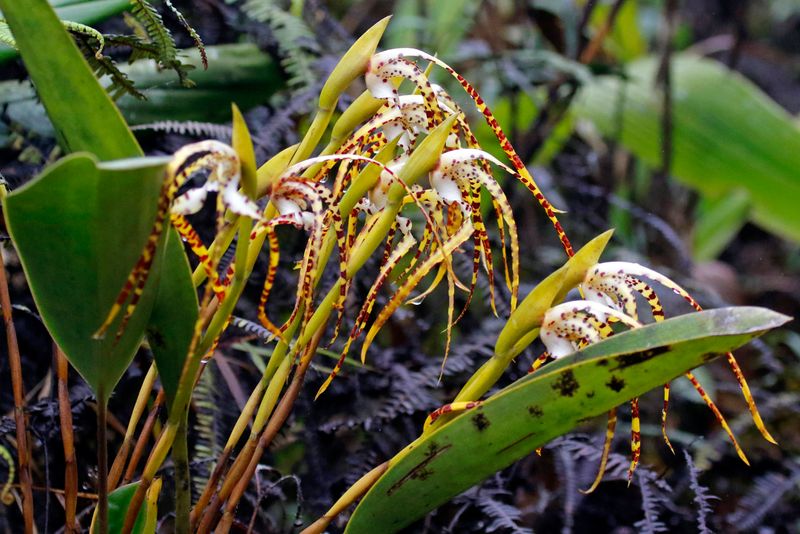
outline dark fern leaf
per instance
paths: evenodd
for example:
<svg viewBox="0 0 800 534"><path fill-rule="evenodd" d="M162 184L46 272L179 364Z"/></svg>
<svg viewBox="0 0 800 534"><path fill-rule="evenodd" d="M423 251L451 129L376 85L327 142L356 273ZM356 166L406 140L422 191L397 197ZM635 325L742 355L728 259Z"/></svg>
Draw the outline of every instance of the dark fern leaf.
<svg viewBox="0 0 800 534"><path fill-rule="evenodd" d="M633 525L641 532L649 534L668 531L667 527L659 518L660 510L668 500L665 494L671 492L669 485L650 470L639 468L636 472L636 480L641 492L642 500L642 509L644 514L644 518L637 522Z"/></svg>
<svg viewBox="0 0 800 534"><path fill-rule="evenodd" d="M771 472L756 479L751 490L741 499L735 512L727 516L726 520L728 524L740 531L745 531L753 529L761 524L767 514L774 510L780 503L794 494L796 496L796 488L800 481L800 466L793 464L789 474Z"/></svg>
<svg viewBox="0 0 800 534"><path fill-rule="evenodd" d="M313 67L319 53L319 46L313 32L309 28L304 21L283 9L273 0L248 0L243 6L244 13L253 20L267 24L271 29L281 56L281 65L289 76L288 85L291 89L302 90L313 84L318 79Z"/></svg>
<svg viewBox="0 0 800 534"><path fill-rule="evenodd" d="M708 488L700 484L698 479L700 472L696 467L688 450L684 449L683 451L687 464L690 480L690 487L694 495L694 502L697 506L697 520L698 530L700 534L710 534L712 532L708 526L708 519L713 510L711 501L719 498L709 493Z"/></svg>
<svg viewBox="0 0 800 534"><path fill-rule="evenodd" d="M193 395L193 405L195 409L195 422L192 429L195 445L194 458L200 461L197 469L193 474L194 479L193 490L200 493L208 481L211 466L210 462L219 456L221 449L221 444L217 438L217 421L218 409L215 382L214 363L211 359L206 365L211 366L205 369L195 387ZM195 499L199 498L200 494L195 494Z"/></svg>
<svg viewBox="0 0 800 534"><path fill-rule="evenodd" d="M140 100L146 100L145 95L136 89L132 80L123 72L119 69L114 61L110 57L100 54L96 54L97 46L97 41L94 37L84 34L73 34L76 43L86 59L96 76L100 78L107 76L111 83L105 88L110 95L115 100L126 94L130 95Z"/></svg>
<svg viewBox="0 0 800 534"><path fill-rule="evenodd" d="M242 330L248 334L252 335L265 342L272 341L274 337L271 332L259 324L244 318L235 316L231 316L231 325Z"/></svg>
<svg viewBox="0 0 800 534"><path fill-rule="evenodd" d="M490 533L495 532L499 532L511 534L532 534L532 530L528 528L522 527L518 524L521 518L521 512L516 506L501 501L497 497L510 496L509 492L501 490L493 491L482 491L477 501L477 507L492 521L486 525L484 531Z"/></svg>
<svg viewBox="0 0 800 534"><path fill-rule="evenodd" d="M481 529L470 528L469 532L494 532L520 534L529 534L533 531L526 527L521 526L522 512L515 506L509 502L512 494L506 488L508 481L503 473L497 473L479 485L468 490L453 499L453 504L462 505L450 521L446 532L465 532L466 520L460 526L461 518L470 508L477 509L482 516L490 520L488 524L469 525Z"/></svg>

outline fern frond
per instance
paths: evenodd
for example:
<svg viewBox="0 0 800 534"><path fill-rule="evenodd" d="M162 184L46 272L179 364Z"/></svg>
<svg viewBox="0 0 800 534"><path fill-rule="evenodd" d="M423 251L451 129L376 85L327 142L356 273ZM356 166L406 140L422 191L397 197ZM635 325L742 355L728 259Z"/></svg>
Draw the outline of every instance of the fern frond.
<svg viewBox="0 0 800 534"><path fill-rule="evenodd" d="M272 31L281 56L281 65L289 76L288 85L292 90L302 90L315 82L317 77L313 69L314 64L320 51L318 43L314 34L302 19L280 8L274 0L248 0L243 6L244 13L254 20L268 25Z"/></svg>
<svg viewBox="0 0 800 534"><path fill-rule="evenodd" d="M94 50L96 50L96 39L92 36L84 34L77 34L73 36L78 47L84 55L92 70L99 79L106 75L111 82L106 89L112 98L116 100L124 94L128 94L138 99L143 100L147 98L141 92L136 89L132 80L130 80L126 73L122 72L110 57L100 54L99 56L95 55Z"/></svg>
<svg viewBox="0 0 800 534"><path fill-rule="evenodd" d="M0 43L4 44L12 48L16 48L16 42L12 34L8 25L5 20L0 20Z"/></svg>
<svg viewBox="0 0 800 534"><path fill-rule="evenodd" d="M259 324L244 318L235 316L232 316L231 321L231 325L241 329L248 334L255 336L262 341L266 342L270 342L274 340L274 335L268 330Z"/></svg>
<svg viewBox="0 0 800 534"><path fill-rule="evenodd" d="M640 469L636 472L637 485L639 486L642 499L642 509L644 514L644 518L634 524L638 531L650 534L669 531L667 527L659 518L660 511L666 501L664 494L672 490L669 486L654 473L648 470Z"/></svg>
<svg viewBox="0 0 800 534"><path fill-rule="evenodd" d="M179 22L184 28L193 40L200 54L202 64L205 70L208 68L208 63L207 56L204 44L201 38L197 32L187 21L181 12L174 6L170 0L165 0L165 4L176 17Z"/></svg>
<svg viewBox="0 0 800 534"><path fill-rule="evenodd" d="M107 34L105 37L107 48L118 47L123 47L130 50L130 54L128 58L128 63L132 63L139 59L158 59L158 49L153 43L149 42L144 38L134 35Z"/></svg>
<svg viewBox="0 0 800 534"><path fill-rule="evenodd" d="M93 53L98 58L102 56L102 51L105 45L105 39L103 34L90 26L75 22L62 20L61 22L66 30L73 34L79 34L90 38L98 44ZM0 19L0 42L16 49L16 42L12 34L8 25L4 19Z"/></svg>
<svg viewBox="0 0 800 534"><path fill-rule="evenodd" d="M197 470L194 474L193 490L202 491L208 481L210 473L210 464L202 460L212 460L218 457L221 451L220 443L218 442L216 428L218 408L216 399L215 376L212 369L206 369L195 387L193 395L193 402L196 412L196 419L193 428L193 434L195 438L195 457L199 465ZM212 359L207 365L213 365ZM196 500L201 495L194 495Z"/></svg>
<svg viewBox="0 0 800 534"><path fill-rule="evenodd" d="M765 516L776 508L787 496L791 496L793 491L797 491L797 486L800 482L800 466L794 464L791 473L787 475L775 472L771 472L756 479L752 488L746 496L742 498L735 512L726 517L726 521L740 531L748 531L761 524Z"/></svg>
<svg viewBox="0 0 800 534"><path fill-rule="evenodd" d="M172 134L195 137L205 139L214 139L226 142L230 140L232 136L232 126L207 122L191 121L158 121L131 127L134 131L141 130L146 130Z"/></svg>
<svg viewBox="0 0 800 534"><path fill-rule="evenodd" d="M477 506L486 516L492 520L485 528L484 531L489 533L499 531L512 534L532 534L532 530L528 528L522 527L518 524L521 519L521 512L516 506L500 501L497 497L510 495L509 492L501 490L491 490L487 491L482 489L480 496L477 501Z"/></svg>
<svg viewBox="0 0 800 534"><path fill-rule="evenodd" d="M694 495L694 501L697 506L697 518L698 530L700 534L711 534L712 532L708 527L708 517L713 511L710 501L719 498L709 493L709 489L698 482L700 472L695 465L688 450L684 449L683 451L687 464L690 481L690 487Z"/></svg>
<svg viewBox="0 0 800 534"><path fill-rule="evenodd" d="M188 78L188 70L194 67L182 63L179 59L176 45L172 34L164 24L162 17L154 7L146 0L131 0L132 7L130 13L142 26L150 42L154 44L158 53L156 59L160 66L174 70L178 75L182 85L189 88L195 84Z"/></svg>

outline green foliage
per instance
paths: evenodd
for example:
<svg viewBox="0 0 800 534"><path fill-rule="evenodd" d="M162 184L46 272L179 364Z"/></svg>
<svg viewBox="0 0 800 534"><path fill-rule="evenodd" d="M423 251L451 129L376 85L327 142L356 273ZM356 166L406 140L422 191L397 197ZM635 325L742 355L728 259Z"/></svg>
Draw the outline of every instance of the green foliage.
<svg viewBox="0 0 800 534"><path fill-rule="evenodd" d="M93 153L101 160L119 159L141 154L141 149L106 93L99 89L98 83L76 46L50 6L44 0L33 0L24 4L10 0L1 0L0 4L13 33L31 78L52 121L57 127L57 138L66 152L86 150ZM41 47L41 35L48 35L48 47ZM71 95L69 99L63 98L65 94Z"/></svg>
<svg viewBox="0 0 800 534"><path fill-rule="evenodd" d="M198 120L212 122L223 122L230 119L229 104L233 100L244 110L248 110L277 91L283 84L277 64L252 44L244 43L208 47L207 52L212 59L208 70L197 70L192 76L197 85L191 90L174 83L174 73L160 69L151 61L138 61L130 65L121 65L118 70L132 83L135 90L146 96L146 101L125 93L115 102L128 123L134 125L155 123L155 129L181 132L181 124L164 124L170 121ZM0 105L4 105L9 119L25 129L42 136L53 136L55 132L30 83L26 81L0 81ZM199 51L195 49L181 50L180 54L187 63L198 66L202 65ZM106 36L106 43L113 43L118 37ZM87 59L93 61L93 55Z"/></svg>
<svg viewBox="0 0 800 534"><path fill-rule="evenodd" d="M162 67L175 70L184 86L191 86L191 82L188 78L188 68L179 61L174 38L166 27L160 14L148 0L132 0L131 15L139 22L146 33L147 41L155 46L155 58Z"/></svg>
<svg viewBox="0 0 800 534"><path fill-rule="evenodd" d="M395 532L495 472L569 430L588 417L599 415L635 396L654 388L728 351L738 347L767 330L784 324L790 318L761 308L725 308L677 317L618 334L546 366L539 372L521 379L491 397L479 407L465 412L438 430L422 436L389 461L390 467L372 487L359 505L348 523L347 532Z"/></svg>
<svg viewBox="0 0 800 534"><path fill-rule="evenodd" d="M146 241L153 221L166 161L162 159L129 160L123 164L99 164L91 155L75 154L50 167L35 180L6 197L4 207L8 228L17 248L39 311L51 334L100 399L105 402L138 348L155 298L158 276L152 277L142 296L140 307L122 338L117 341L113 335L101 340L92 339L92 335L101 324Z"/></svg>
<svg viewBox="0 0 800 534"><path fill-rule="evenodd" d="M740 190L747 193L750 209L746 211L740 203L723 217L714 212L708 212L719 224L700 222L701 226L718 226L714 235L704 234L695 247L707 258L724 248L721 238L733 236L745 217L784 238L800 242L800 214L796 200L800 195L800 181L796 172L800 165L800 131L792 117L779 107L751 83L716 62L687 55L674 57L673 67L674 101L673 134L674 158L672 171L675 176L714 201ZM661 94L653 88L657 63L653 58L632 63L627 69L627 82L617 77L603 76L583 87L573 109L577 116L591 120L604 135L616 138L629 150L653 167L661 164L660 122L661 118Z"/></svg>
<svg viewBox="0 0 800 534"><path fill-rule="evenodd" d="M59 19L65 21L73 21L82 25L90 25L104 20L125 10L130 4L129 0L80 0L76 2L65 3L54 0L51 2ZM0 41L6 45L0 45L0 64L18 55L13 37L10 33L1 32Z"/></svg>
<svg viewBox="0 0 800 534"><path fill-rule="evenodd" d="M176 231L168 231L166 237L162 269L164 273L159 284L155 302L146 330L147 337L167 400L167 405L171 406L176 394L184 365L198 312L198 300L191 278L191 269L183 248L183 244Z"/></svg>
<svg viewBox="0 0 800 534"><path fill-rule="evenodd" d="M121 532L125 516L131 500L140 483L135 482L118 488L109 494L109 532ZM142 508L138 515L132 534L153 534L156 529L150 527L154 527L156 523L150 519L155 519L157 511L157 507L148 503L148 506Z"/></svg>
<svg viewBox="0 0 800 534"><path fill-rule="evenodd" d="M90 155L75 155L48 169L36 180L4 199L4 212L43 320L69 358L104 402L134 354L147 326L157 362L167 378L165 387L171 395L178 378L169 379L180 372L191 335L197 308L189 268L180 240L172 229L168 234L169 247L159 249L153 268L157 274L163 261L170 266L164 271L163 287L158 289L158 274L151 277L136 313L122 338L116 344L112 335L102 340L91 339L137 259L150 232L163 178L164 160L131 160L100 164ZM94 77L46 1L35 0L22 9L0 2L18 41L26 65L66 151L87 150L103 161L141 155L141 149L110 99ZM49 28L53 41L64 46L43 50L30 28ZM64 100L61 90L72 96ZM126 246L119 246L123 235ZM156 306L152 318L149 310Z"/></svg>
<svg viewBox="0 0 800 534"><path fill-rule="evenodd" d="M268 25L273 33L275 41L282 57L281 64L288 76L288 88L298 91L307 88L315 82L317 78L313 66L319 53L319 48L314 34L302 19L281 8L275 0L247 0L242 7L244 13L254 20Z"/></svg>

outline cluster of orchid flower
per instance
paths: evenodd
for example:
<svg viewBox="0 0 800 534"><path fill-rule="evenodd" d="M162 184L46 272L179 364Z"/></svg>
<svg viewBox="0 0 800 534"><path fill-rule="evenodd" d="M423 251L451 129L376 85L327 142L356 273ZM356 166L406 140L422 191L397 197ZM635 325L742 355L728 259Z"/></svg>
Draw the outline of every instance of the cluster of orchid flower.
<svg viewBox="0 0 800 534"><path fill-rule="evenodd" d="M495 309L493 255L486 224L480 208L482 190L488 192L496 216L505 282L511 295L511 312L517 307L519 283L519 247L517 228L509 202L493 174L493 167L518 179L544 210L568 256L574 253L552 205L548 202L478 93L466 80L438 58L414 49L399 49L371 54L359 68L368 89L340 118L330 144L316 158L309 151L288 161L263 189L266 207L243 185L241 155L231 147L216 141L197 142L178 151L169 165L154 227L146 246L98 335L102 335L122 314L118 336L138 303L163 230L170 220L196 256L208 281L206 292L221 302L229 299L236 266L218 273L224 246L205 245L186 218L200 210L210 193L216 193L217 236L231 228L237 218L250 218L250 243L268 243L269 262L258 311L259 322L277 339L297 355L312 334L305 329L326 329L327 319L314 323L311 317L324 306L337 313L331 343L337 338L353 277L368 257L383 244L382 262L342 347L339 361L317 394L323 393L340 370L352 344L367 328L378 294L391 279L396 286L386 305L377 313L366 335L361 354L362 362L378 331L403 302L418 302L445 280L448 288L447 347L450 342L450 330L464 312L455 317L454 298L456 287L465 291L468 306L482 269L489 280L491 308ZM685 298L696 310L701 308L681 287L659 273L634 264L610 263L592 267L580 287L585 300L555 305L544 315L540 336L548 351L533 363L532 372L551 358L558 358L613 334L615 323L632 329L641 326L636 295L643 295L656 322L664 318L662 306L648 280L660 284ZM271 320L267 308L281 253L276 228L282 225L294 227L308 234L299 270L296 299L288 319L279 325ZM429 82L428 71L414 59L442 69L464 89L497 137L508 164L481 150L462 109L441 86ZM253 395L254 404L264 395L252 436L263 436L264 421L278 400L263 393L267 382L279 381L269 395L278 394L287 376L276 371L278 364L267 367L272 373ZM335 244L338 253L338 278L332 298L317 304L316 286ZM452 256L472 240L472 276L467 284L458 279L452 267ZM215 478L199 504L227 502L226 518L238 502L231 495L234 479L217 491ZM765 429L735 358L727 356L759 429L768 441L775 442ZM742 460L747 461L722 415L691 373L686 374L731 438ZM414 160L430 138L445 129L432 164L417 165ZM479 406L480 398L449 404L430 414L426 429L441 415ZM638 400L632 400L632 475L639 458ZM617 411L611 410L600 472L590 491L599 484L610 447ZM177 194L188 179L200 171L207 173L204 185ZM414 228L404 206L415 206L422 215L423 228ZM667 444L666 421L669 387L665 385L662 424ZM411 296L427 276L433 275L429 287ZM229 444L234 444L247 424L238 424ZM323 109L321 96L323 131L331 112ZM216 513L199 510L209 524ZM401 94L399 88L411 85L411 94Z"/></svg>
<svg viewBox="0 0 800 534"><path fill-rule="evenodd" d="M363 332L380 289L404 257L413 256L397 279L398 288L372 325L362 351L362 359L379 329L429 272L439 268L431 286L412 300L418 303L446 277L449 290L448 335L455 321L453 307L455 286L468 292L466 308L470 301L482 266L490 281L491 305L495 309L492 250L480 207L481 188L488 192L497 217L506 282L511 294L512 312L517 303L519 280L519 245L516 226L510 204L492 172L491 164L519 179L543 207L568 255L572 248L553 210L476 91L458 74L435 57L414 49L399 49L374 54L366 74L366 85L372 97L386 102L332 154L313 157L289 166L270 186L269 197L274 216L240 191L241 176L237 154L230 146L211 140L185 146L172 157L154 230L143 253L98 335L102 335L128 302L118 335L135 309L167 216L198 258L219 300L223 300L233 275L232 267L221 277L217 271L220 254L214 259L185 216L199 212L211 191L217 193L217 230L221 233L227 212L255 220L251 239L266 235L269 245L269 267L259 305L259 321L276 337L281 338L301 308L307 321L314 309L314 285L320 266L317 256L328 232L335 232L342 283L339 297L334 306L338 312L337 327L341 323L344 304L352 280L347 273L348 253L370 233L371 226L386 208L390 185L400 183L406 191L401 203L417 205L425 220L425 227L415 235L409 218L398 213L386 239L383 263L357 317L337 365L320 394L338 372L352 342ZM297 299L289 319L279 327L268 318L266 307L277 269L280 251L274 228L284 224L306 231L309 235L301 263ZM408 58L415 56L441 66L463 86L496 134L512 166L481 150L462 110L441 86L431 84L419 66ZM427 135L451 115L455 119L435 168L429 173L428 186L406 184L397 176L423 135ZM376 181L347 214L340 213L341 201L353 179L369 164L381 167ZM473 241L473 273L468 286L454 275L450 256L471 237ZM200 171L208 172L204 185L176 194L188 178ZM412 81L418 94L400 95L397 88L398 78ZM374 159L391 143L395 152L386 164ZM510 269L506 253L506 234L510 243ZM328 176L335 173L335 178L328 187Z"/></svg>

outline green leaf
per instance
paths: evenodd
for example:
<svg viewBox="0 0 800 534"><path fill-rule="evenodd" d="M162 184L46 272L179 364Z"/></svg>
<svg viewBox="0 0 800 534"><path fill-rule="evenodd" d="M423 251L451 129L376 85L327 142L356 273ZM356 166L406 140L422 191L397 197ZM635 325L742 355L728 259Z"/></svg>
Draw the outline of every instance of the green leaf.
<svg viewBox="0 0 800 534"><path fill-rule="evenodd" d="M155 302L146 331L147 337L167 400L167 406L171 406L175 395L189 348L198 314L198 302L191 275L191 269L180 238L176 232L170 231L167 235L164 255L161 268L162 273Z"/></svg>
<svg viewBox="0 0 800 534"><path fill-rule="evenodd" d="M48 329L73 364L101 399L106 399L129 363L138 347L153 304L161 261L155 262L145 292L123 336L115 344L114 325L104 340L92 340L92 335L102 323L144 246L152 228L167 158L143 158L100 163L90 154L74 154L63 159L43 172L38 178L5 197L4 208L9 232L16 246L37 306Z"/></svg>
<svg viewBox="0 0 800 534"><path fill-rule="evenodd" d="M26 67L51 120L55 126L59 142L66 152L87 151L93 153L101 160L121 159L143 154L137 142L108 95L99 85L88 65L70 36L65 30L53 9L45 0L0 0L0 5L15 38Z"/></svg>
<svg viewBox="0 0 800 534"><path fill-rule="evenodd" d="M56 14L60 20L75 22L83 24L90 25L100 22L125 10L130 6L130 0L93 0L69 3L54 0L50 3L55 7ZM6 45L0 45L0 63L18 56L18 51ZM2 18L2 13L0 13L0 18Z"/></svg>
<svg viewBox="0 0 800 534"><path fill-rule="evenodd" d="M198 311L189 267L177 233L171 227L165 234L171 246L158 248L142 300L118 344L113 346L113 333L100 342L90 338L100 324L140 254L153 223L163 177L163 160L124 160L99 165L86 155L64 159L25 187L9 195L5 202L7 223L26 271L26 276L46 325L69 359L93 387L101 400L105 401L137 349L146 325L151 335L151 345L168 395L173 394L187 351ZM65 150L87 150L101 160L135 157L144 154L132 133L47 3L42 0L25 1L24 10L19 2L0 0L16 37L26 66ZM162 286L156 293L156 286L163 271ZM47 36L47 47L41 46L43 36Z"/></svg>
<svg viewBox="0 0 800 534"><path fill-rule="evenodd" d="M716 62L684 54L675 56L672 66L674 91L673 141L674 157L672 172L676 177L714 200L737 190L747 191L752 205L751 220L768 230L788 239L800 242L800 175L800 130L792 117L750 82ZM661 164L660 120L661 116L661 94L653 88L657 62L653 58L632 63L626 71L630 81L626 84L616 77L600 77L582 89L572 108L578 117L589 119L607 136L618 138L625 147L653 167Z"/></svg>
<svg viewBox="0 0 800 534"><path fill-rule="evenodd" d="M699 207L697 219L693 237L693 254L695 259L699 261L708 261L717 257L735 237L749 217L750 199L747 191L739 190L719 198L715 199L704 198Z"/></svg>
<svg viewBox="0 0 800 534"><path fill-rule="evenodd" d="M619 334L557 361L507 387L477 408L463 413L441 428L421 437L390 460L390 467L369 491L351 517L346 532L395 532L487 477L569 430L586 418L602 414L632 398L661 385L768 330L784 324L789 317L761 308L742 307L720 309L689 314Z"/></svg>
<svg viewBox="0 0 800 534"><path fill-rule="evenodd" d="M109 494L109 511L108 515L109 523L109 532L121 532L123 527L126 514L131 501L140 483L138 481L127 485L119 487ZM152 503L148 500L147 505L142 507L139 512L136 521L132 530L132 534L153 534L155 531L155 523L150 519L156 517L156 505Z"/></svg>

